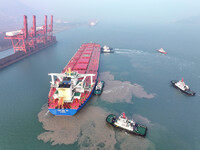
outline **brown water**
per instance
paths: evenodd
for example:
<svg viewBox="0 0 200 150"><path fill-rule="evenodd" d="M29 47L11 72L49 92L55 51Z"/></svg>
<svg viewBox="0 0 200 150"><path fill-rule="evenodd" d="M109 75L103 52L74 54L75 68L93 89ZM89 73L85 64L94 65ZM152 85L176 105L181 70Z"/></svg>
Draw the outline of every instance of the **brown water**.
<svg viewBox="0 0 200 150"><path fill-rule="evenodd" d="M108 102L112 103L119 102L123 102L132 103L132 97L134 96L140 98L146 98L150 99L154 98L156 94L153 93L149 94L146 92L142 86L136 83L132 84L128 81L124 81L114 80L114 75L113 75L109 72L102 72L104 73L100 73L100 79L104 81L105 81L105 86L103 90L104 90L101 96L101 99Z"/></svg>
<svg viewBox="0 0 200 150"><path fill-rule="evenodd" d="M0 120L0 149L5 150L35 150L39 149L50 150L82 149L102 147L112 147L109 149L130 149L134 149L183 150L199 150L200 146L199 142L200 136L199 123L200 125L200 110L199 91L200 87L199 52L199 26L157 26L153 27L145 26L141 27L133 26L124 26L124 28L119 25L98 24L95 28L90 28L84 27L58 33L57 36L58 42L57 44L12 65L0 71L0 92L2 103L0 106L0 111L1 115ZM93 96L78 114L78 120L76 116L70 118L58 118L47 113L47 109L43 110L42 106L47 103L47 98L50 86L48 73L53 72L60 72L83 42L94 41L102 45L107 44L115 49L115 53L106 55L101 54L100 72L108 72L111 76L111 82L106 83L103 96ZM148 128L147 135L144 140L137 136L131 136L123 131L114 129L105 124L105 117L110 113L119 114L125 111L128 118L132 118L137 122L147 125ZM171 86L170 80L180 79L184 76L185 82L198 94L192 98L187 96ZM142 98L133 93L134 84L140 85L140 89L137 93L143 90ZM122 97L113 99L109 96L110 88L117 94ZM162 47L169 53L166 55L158 54L155 50ZM106 142L102 141L102 136L97 130L105 133L106 138ZM120 84L128 85L129 88L122 88ZM131 92L126 92L119 94L121 90ZM110 83L114 83L116 87L114 88ZM112 137L108 137L107 131ZM91 119L85 117L89 115ZM80 114L86 114L84 117ZM71 135L67 133L76 133ZM81 113L87 111L89 113ZM152 98L147 98L151 95ZM99 116L98 121L96 116Z"/></svg>
<svg viewBox="0 0 200 150"><path fill-rule="evenodd" d="M75 116L55 116L50 113L46 104L38 115L39 121L43 124L43 128L47 131L40 134L38 137L39 140L43 140L45 142L51 142L52 145L63 144L68 145L77 142L81 149L96 149L100 148L107 149L114 149L117 142L122 149L127 148L147 149L149 147L153 147L151 142L141 137L130 135L124 131L117 131L116 133L114 128L107 124L105 120L109 112L106 112L103 108L91 105L86 104L83 109L78 112ZM114 80L114 76L109 72L105 72L100 74L100 79L105 81L105 85L103 94L101 96L102 101L106 101L111 103L120 102L124 102L131 103L131 99L133 95L138 97L153 98L155 94L147 94L141 86L137 84L132 84L126 80L125 82ZM145 124L150 124L150 121L146 118L139 115L133 115L133 117Z"/></svg>
<svg viewBox="0 0 200 150"><path fill-rule="evenodd" d="M101 148L106 149L111 149L111 150L115 148L115 145L117 142L121 149L136 149L134 148L141 149L154 148L153 144L148 140L142 137L131 135L123 131L114 129L114 128L106 123L105 119L109 113L102 109L103 108L87 105L78 113L74 116L68 117L70 116L53 116L48 110L46 104L38 115L39 121L43 124L43 128L47 131L38 135L38 139L47 142L51 142L52 145L63 144L67 145L69 144L73 144L77 142L81 149L97 149ZM149 121L146 122L147 119L141 116L135 116L135 118L145 123L149 123Z"/></svg>

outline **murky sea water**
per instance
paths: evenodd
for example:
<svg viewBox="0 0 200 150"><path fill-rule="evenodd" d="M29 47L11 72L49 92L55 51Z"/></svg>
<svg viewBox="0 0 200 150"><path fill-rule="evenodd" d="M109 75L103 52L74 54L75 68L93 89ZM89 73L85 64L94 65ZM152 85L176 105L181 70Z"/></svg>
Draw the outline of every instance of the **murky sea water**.
<svg viewBox="0 0 200 150"><path fill-rule="evenodd" d="M200 48L199 39L200 31L197 26L173 25L154 27L141 27L135 26L125 27L118 25L113 26L98 23L98 25L92 28L88 27L81 27L63 32L57 34L57 44L31 56L8 67L0 70L0 91L1 99L0 111L1 115L0 120L0 149L10 150L17 149L27 149L32 150L39 149L50 150L56 149L60 150L73 149L145 149L155 149L170 150L168 149L196 150L200 149L199 138L200 140L200 131L199 127L200 121L200 71L199 67L200 63ZM101 54L100 67L100 77L106 82L104 92L101 96L93 96L90 100L78 114L72 117L60 117L51 115L46 107L48 94L50 86L50 78L47 73L56 72L60 72L83 42L96 42L102 45L106 44L115 49L115 53L111 54ZM148 126L148 132L146 138L130 135L124 131L114 129L106 124L105 119L109 113L114 113L118 115L123 112L126 112L127 117ZM190 97L185 95L171 86L170 81L180 79L183 77L185 81L197 93L195 97ZM155 51L162 47L169 53L163 56Z"/></svg>

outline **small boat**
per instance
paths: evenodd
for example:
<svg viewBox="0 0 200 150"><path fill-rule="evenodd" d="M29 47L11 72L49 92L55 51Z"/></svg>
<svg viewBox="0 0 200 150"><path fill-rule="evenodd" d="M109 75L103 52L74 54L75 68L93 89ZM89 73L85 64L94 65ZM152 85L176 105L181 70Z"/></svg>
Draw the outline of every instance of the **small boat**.
<svg viewBox="0 0 200 150"><path fill-rule="evenodd" d="M111 114L107 116L106 121L108 123L117 128L120 128L125 130L131 133L142 136L145 136L147 131L147 127L143 125L137 123L132 120L128 120L127 117L126 117L124 112L123 111L122 115L120 115L117 119L116 116L113 114Z"/></svg>
<svg viewBox="0 0 200 150"><path fill-rule="evenodd" d="M163 54L167 54L167 52L162 48L158 49L157 51Z"/></svg>
<svg viewBox="0 0 200 150"><path fill-rule="evenodd" d="M99 81L96 86L94 90L94 94L99 95L102 93L104 85L104 81Z"/></svg>
<svg viewBox="0 0 200 150"><path fill-rule="evenodd" d="M188 95L193 96L195 95L195 92L190 90L189 86L185 84L184 80L183 82L183 77L182 80L178 81L174 80L171 81L172 85L180 90Z"/></svg>
<svg viewBox="0 0 200 150"><path fill-rule="evenodd" d="M101 50L102 53L113 53L113 51L114 53L113 48L111 48L105 45L105 46L102 47Z"/></svg>
<svg viewBox="0 0 200 150"><path fill-rule="evenodd" d="M95 21L92 21L88 24L92 27L95 26L98 22L96 19Z"/></svg>

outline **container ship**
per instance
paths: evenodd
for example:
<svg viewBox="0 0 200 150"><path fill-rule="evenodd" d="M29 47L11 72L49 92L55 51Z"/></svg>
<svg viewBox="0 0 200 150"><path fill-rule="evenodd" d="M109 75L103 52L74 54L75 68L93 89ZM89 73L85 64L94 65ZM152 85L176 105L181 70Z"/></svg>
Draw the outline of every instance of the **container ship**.
<svg viewBox="0 0 200 150"><path fill-rule="evenodd" d="M101 47L100 44L92 43L86 43L81 45L81 46L65 67L62 71L61 73L48 73L50 74L47 74L51 76L50 89L48 97L48 108L50 112L54 115L65 115L70 116L74 115L87 103L91 96L93 92L97 82L98 73L100 57L100 51Z"/></svg>

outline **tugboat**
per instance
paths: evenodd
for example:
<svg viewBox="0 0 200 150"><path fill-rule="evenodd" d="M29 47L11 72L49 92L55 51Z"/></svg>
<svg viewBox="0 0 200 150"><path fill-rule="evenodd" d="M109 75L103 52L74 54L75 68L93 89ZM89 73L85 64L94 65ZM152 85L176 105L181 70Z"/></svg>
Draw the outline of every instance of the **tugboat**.
<svg viewBox="0 0 200 150"><path fill-rule="evenodd" d="M94 90L94 94L99 95L102 93L104 85L104 81L99 81Z"/></svg>
<svg viewBox="0 0 200 150"><path fill-rule="evenodd" d="M172 80L171 82L173 86L179 89L183 92L187 94L187 95L194 96L195 94L195 92L190 90L189 86L185 84L184 80L183 82L183 77L182 80L178 81Z"/></svg>
<svg viewBox="0 0 200 150"><path fill-rule="evenodd" d="M124 112L123 111L122 115L119 116L117 120L116 116L113 114L111 114L107 116L106 121L108 123L115 127L123 129L131 133L145 137L143 136L145 136L147 131L147 127L143 125L137 123L132 120L128 120L127 117L126 117Z"/></svg>
<svg viewBox="0 0 200 150"><path fill-rule="evenodd" d="M158 49L157 51L163 54L167 54L167 52L162 48Z"/></svg>
<svg viewBox="0 0 200 150"><path fill-rule="evenodd" d="M105 46L102 47L101 50L102 53L113 53L113 51L114 53L113 48L111 48L105 45Z"/></svg>

